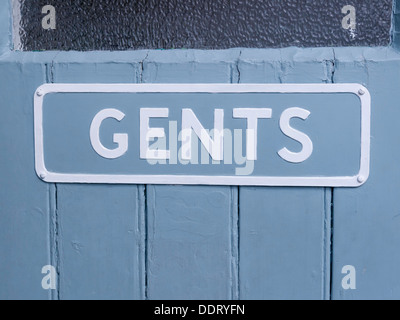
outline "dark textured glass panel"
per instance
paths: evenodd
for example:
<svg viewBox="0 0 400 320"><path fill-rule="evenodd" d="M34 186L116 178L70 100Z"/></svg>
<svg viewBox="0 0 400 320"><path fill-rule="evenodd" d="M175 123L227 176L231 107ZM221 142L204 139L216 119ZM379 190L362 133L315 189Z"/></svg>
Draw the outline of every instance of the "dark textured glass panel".
<svg viewBox="0 0 400 320"><path fill-rule="evenodd" d="M335 46L388 46L390 39L392 0L21 0L14 1L21 1L20 40L22 50L108 50L192 48L201 49L220 49L238 47L258 48L295 46L306 47ZM46 5L53 5L56 10L56 30L42 28L42 8ZM342 20L347 15L342 13L342 8L347 5L353 5L356 10L356 30L347 30L342 27Z"/></svg>

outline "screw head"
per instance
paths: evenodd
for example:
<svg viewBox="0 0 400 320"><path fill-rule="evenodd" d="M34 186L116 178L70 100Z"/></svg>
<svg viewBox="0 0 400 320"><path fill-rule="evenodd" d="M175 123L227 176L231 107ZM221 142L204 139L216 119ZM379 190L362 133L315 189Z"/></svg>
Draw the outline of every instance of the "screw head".
<svg viewBox="0 0 400 320"><path fill-rule="evenodd" d="M364 183L366 180L364 176L360 175L359 177L358 175L357 181L360 183Z"/></svg>
<svg viewBox="0 0 400 320"><path fill-rule="evenodd" d="M41 97L43 94L42 90L38 89L40 90L37 90L36 95L39 97Z"/></svg>
<svg viewBox="0 0 400 320"><path fill-rule="evenodd" d="M365 91L362 89L361 88L358 92L359 96L360 94L361 96L365 94Z"/></svg>
<svg viewBox="0 0 400 320"><path fill-rule="evenodd" d="M40 177L41 180L44 180L46 178L46 174L44 173L40 173L39 177Z"/></svg>

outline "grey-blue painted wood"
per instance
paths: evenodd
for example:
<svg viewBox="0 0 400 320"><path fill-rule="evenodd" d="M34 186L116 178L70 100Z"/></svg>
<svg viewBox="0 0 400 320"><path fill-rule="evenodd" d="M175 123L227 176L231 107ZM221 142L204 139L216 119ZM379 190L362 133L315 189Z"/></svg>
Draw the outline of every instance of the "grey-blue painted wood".
<svg viewBox="0 0 400 320"><path fill-rule="evenodd" d="M234 192L230 187L164 186L147 186L147 197L148 236L147 245L147 298L152 299L226 299L237 298L237 234L235 224L237 217L237 209L235 205ZM210 82L222 83L231 81L233 65L239 53L221 54L213 54L200 52L177 51L173 52L151 52L142 65L144 70L142 81L151 83Z"/></svg>
<svg viewBox="0 0 400 320"><path fill-rule="evenodd" d="M398 164L400 159L398 117L400 54L391 48L313 49L196 51L192 50L112 52L64 52L26 53L10 52L9 3L4 0L0 6L0 111L0 179L2 183L0 190L0 299L63 299L74 298L173 299L286 298L343 299L400 298L399 256L400 238L398 187L400 179ZM367 183L359 189L299 188L264 188L156 186L55 185L42 183L34 172L33 119L33 93L40 84L51 82L78 82L129 83L138 82L303 83L357 82L366 85L372 96L371 176ZM42 266L53 264L59 273L56 291L42 290ZM356 268L356 289L345 290L342 286L342 267L350 264ZM330 242L331 218L333 218L333 236L332 285L330 289Z"/></svg>
<svg viewBox="0 0 400 320"><path fill-rule="evenodd" d="M240 196L240 298L245 299L319 299L326 298L329 273L325 250L330 250L327 241L328 234L325 228L325 219L329 214L325 209L325 196L324 189L312 188L307 189L291 188L248 188L240 187Z"/></svg>
<svg viewBox="0 0 400 320"><path fill-rule="evenodd" d="M231 203L233 199L229 187L165 186L147 186L148 237L148 299L232 299L232 291L235 286L235 276L231 265L234 261L231 229L232 209Z"/></svg>
<svg viewBox="0 0 400 320"><path fill-rule="evenodd" d="M143 190L137 186L111 186L101 185L97 186L81 185L57 185L55 198L56 216L58 227L58 234L56 238L60 276L59 285L59 299L143 299L145 292L144 265L144 241L145 235L144 218L144 197ZM136 81L140 70L138 62L118 64L114 63L98 63L92 59L90 63L80 64L69 63L62 55L51 64L50 80L56 82L78 82L83 83L87 82L96 83L106 82L131 83Z"/></svg>
<svg viewBox="0 0 400 320"><path fill-rule="evenodd" d="M400 157L400 134L399 127L400 111L398 103L400 99L399 91L400 81L399 75L400 59L399 54L389 49L383 48L379 50L362 49L354 51L350 54L342 49L336 49L336 63L335 82L357 82L364 83L370 90L372 97L371 166L371 174L367 183L358 189L336 189L334 195L334 225L332 299L400 299L400 278L399 274L400 256L400 218L399 191L400 173L399 169ZM342 286L342 279L347 275L342 273L342 268L347 265L353 265L356 271L356 288L345 290Z"/></svg>
<svg viewBox="0 0 400 320"><path fill-rule="evenodd" d="M140 249L143 244L140 236L143 231L142 215L140 211L140 195L137 187L113 186L73 186L57 185L57 213L59 229L60 299L140 299L144 293L142 283L143 271L141 267L142 258Z"/></svg>
<svg viewBox="0 0 400 320"><path fill-rule="evenodd" d="M329 299L329 273L330 225L330 198L326 193L330 194L330 189L318 188L253 188L241 187L239 193L240 241L239 253L240 257L240 298L245 299ZM333 61L333 51L328 49L320 49L307 52L307 56L295 48L280 52L274 50L266 62L262 60L254 50L243 51L238 66L240 81L245 83L258 82L287 82L291 83L304 82L318 83L331 81L329 61Z"/></svg>
<svg viewBox="0 0 400 320"><path fill-rule="evenodd" d="M0 299L50 299L51 292L43 290L41 283L44 276L41 272L43 267L51 263L49 247L50 230L49 201L50 186L40 181L35 174L33 161L34 151L32 140L33 136L33 118L32 97L36 87L46 80L46 69L44 64L36 63L24 63L12 62L0 62L0 93L1 97L0 108L0 148L1 152L0 161L0 179L1 183L0 194Z"/></svg>

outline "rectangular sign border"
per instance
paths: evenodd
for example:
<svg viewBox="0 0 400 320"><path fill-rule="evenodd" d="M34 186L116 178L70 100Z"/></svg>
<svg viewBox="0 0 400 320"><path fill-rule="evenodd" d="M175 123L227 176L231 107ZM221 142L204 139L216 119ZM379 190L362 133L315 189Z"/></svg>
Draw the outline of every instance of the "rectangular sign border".
<svg viewBox="0 0 400 320"><path fill-rule="evenodd" d="M358 187L364 184L369 177L370 161L371 97L369 91L363 86L359 84L44 84L38 88L34 95L34 125L35 147L35 167L38 177L45 182L54 183L132 184L202 185L265 186L330 187ZM45 166L43 136L43 103L45 95L52 93L138 93L146 93L352 93L358 96L361 102L361 147L360 170L358 174L354 176L316 177L279 177L257 176L213 176L191 175L117 175L87 174L62 174L48 171Z"/></svg>

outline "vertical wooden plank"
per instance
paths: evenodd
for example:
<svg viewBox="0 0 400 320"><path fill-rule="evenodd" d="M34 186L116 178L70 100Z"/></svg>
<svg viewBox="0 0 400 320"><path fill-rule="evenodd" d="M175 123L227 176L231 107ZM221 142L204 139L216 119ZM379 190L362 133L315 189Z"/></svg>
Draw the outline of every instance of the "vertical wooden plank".
<svg viewBox="0 0 400 320"><path fill-rule="evenodd" d="M338 62L335 77L338 82L356 82L364 84L369 90L372 98L371 133L371 157L370 178L362 187L355 189L336 189L334 196L334 227L332 294L333 299L400 299L400 280L399 273L400 257L399 253L400 241L400 211L399 200L400 172L399 168L400 158L400 132L398 128L398 123L400 116L399 104L400 98L399 88L400 84L400 59L397 53L387 48L373 49L358 48L347 52L342 49L336 49ZM347 265L354 266L356 273L356 289L345 289L342 285L342 280L346 274L342 274L342 268Z"/></svg>
<svg viewBox="0 0 400 320"><path fill-rule="evenodd" d="M329 282L329 261L326 256L329 249L330 226L327 222L330 215L330 206L325 202L329 199L324 188L278 188L274 187L264 188L255 188L241 187L239 200L240 232L240 299L325 299L328 291L326 287ZM333 51L328 49L308 50L290 48L283 50L269 50L264 61L260 61L258 50L245 50L242 54L239 64L240 79L241 83L308 83L331 82L331 65L328 61L333 61Z"/></svg>
<svg viewBox="0 0 400 320"><path fill-rule="evenodd" d="M241 188L240 195L240 295L241 299L322 299L324 291L323 266L323 245L324 193L322 189L311 188L306 190L298 189L292 190L280 188Z"/></svg>
<svg viewBox="0 0 400 320"><path fill-rule="evenodd" d="M217 187L217 188L189 186L147 186L148 208L148 298L153 299L226 299L231 298L231 276L230 261L231 257L230 202L229 187Z"/></svg>
<svg viewBox="0 0 400 320"><path fill-rule="evenodd" d="M237 298L237 251L235 247L238 235L234 231L237 217L235 194L231 187L183 186L147 186L148 241L147 278L149 299L226 299ZM240 51L227 53L192 51L170 51L168 52L151 52L144 62L143 82L154 83L178 83L205 82L226 83L232 81L232 66Z"/></svg>
<svg viewBox="0 0 400 320"><path fill-rule="evenodd" d="M57 193L57 213L60 229L59 233L60 253L60 299L138 299L141 295L140 281L139 277L140 265L139 253L141 225L139 213L139 196L137 187L84 185L74 186L59 185Z"/></svg>
<svg viewBox="0 0 400 320"><path fill-rule="evenodd" d="M2 185L0 192L0 299L46 299L50 298L50 293L42 288L41 283L43 276L41 272L43 266L50 264L49 249L49 187L36 176L34 166L33 127L33 96L36 88L45 81L45 64L26 62L22 63L15 60L4 60L0 63L0 93L1 97L0 106L1 115L0 120L0 180Z"/></svg>
<svg viewBox="0 0 400 320"><path fill-rule="evenodd" d="M67 185L57 184L56 189L55 204L58 223L58 233L60 272L60 299L143 299L145 294L144 281L144 215L144 196L142 190L136 186L102 185ZM131 83L136 81L140 73L139 63L108 63L96 62L98 55L90 52L85 58L93 62L86 61L71 63L68 59L80 61L78 57L59 57L59 62L55 61L53 70L54 82Z"/></svg>

